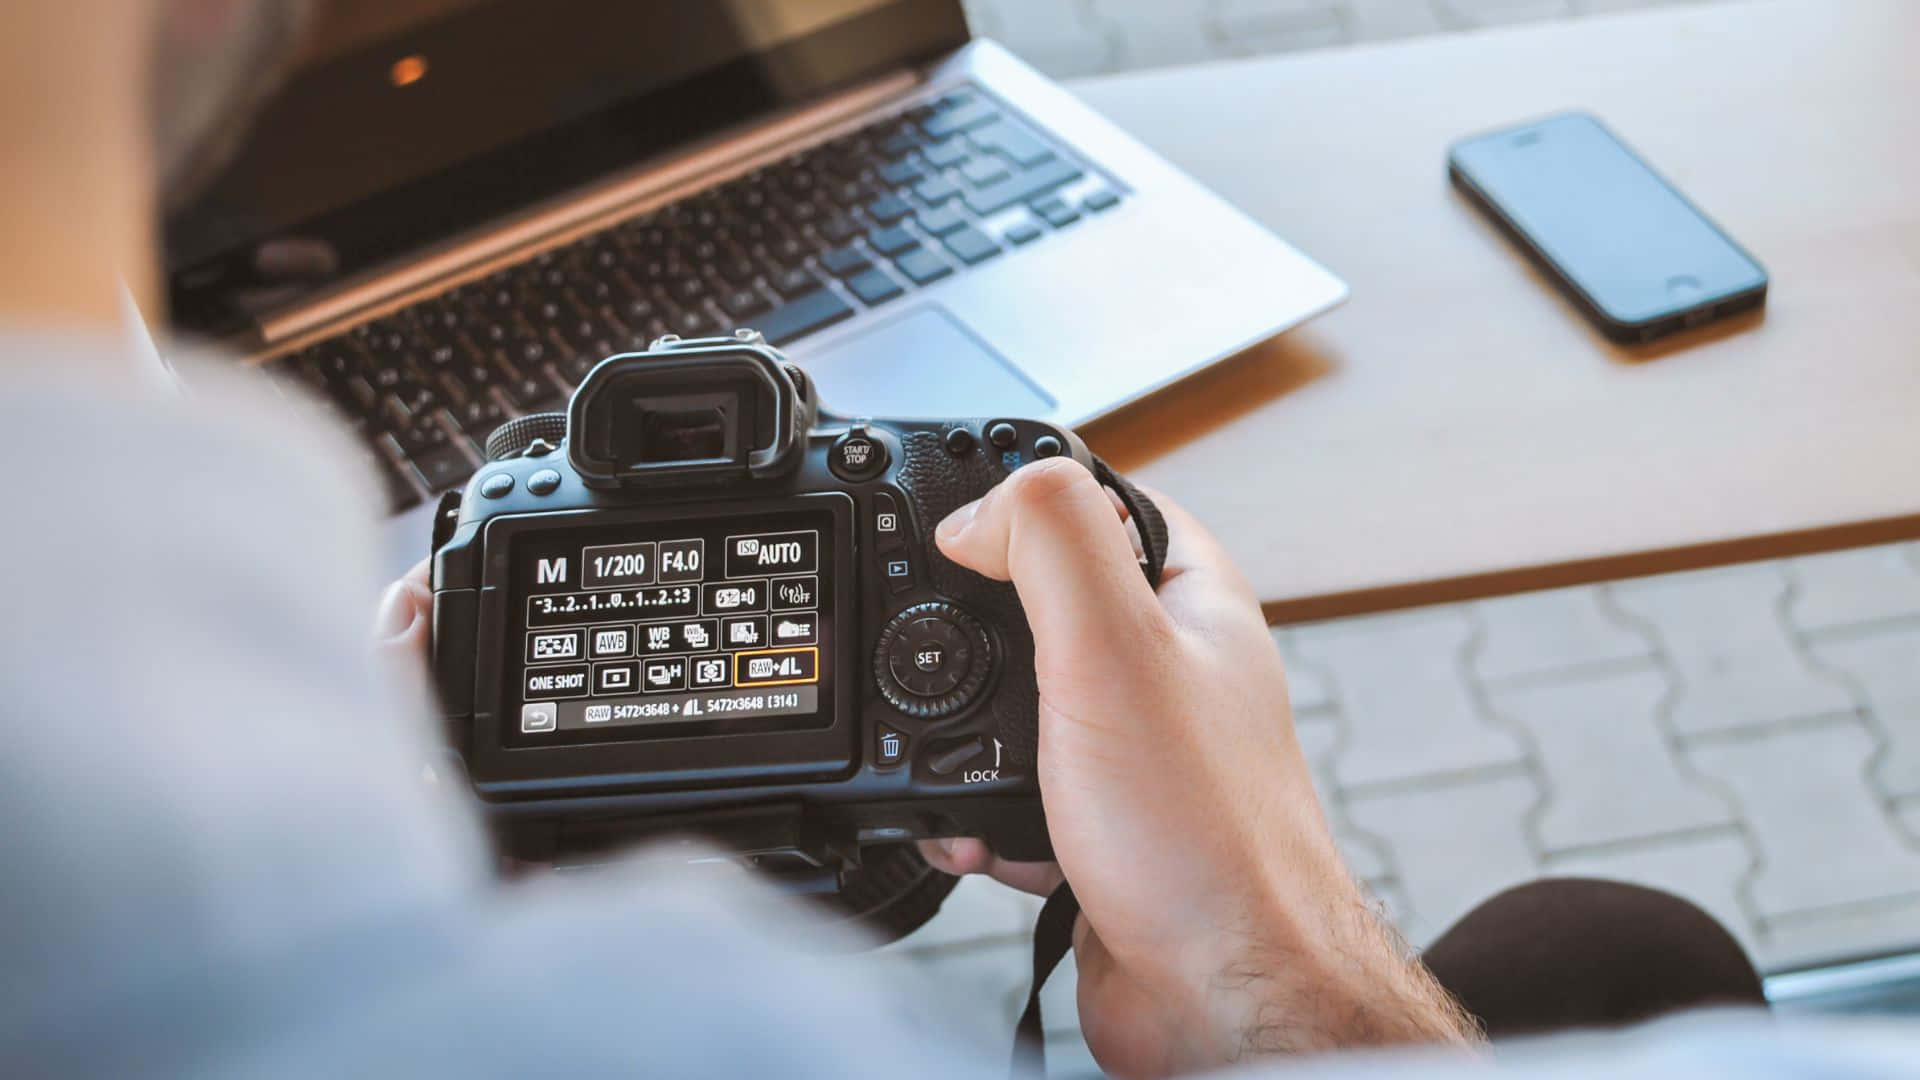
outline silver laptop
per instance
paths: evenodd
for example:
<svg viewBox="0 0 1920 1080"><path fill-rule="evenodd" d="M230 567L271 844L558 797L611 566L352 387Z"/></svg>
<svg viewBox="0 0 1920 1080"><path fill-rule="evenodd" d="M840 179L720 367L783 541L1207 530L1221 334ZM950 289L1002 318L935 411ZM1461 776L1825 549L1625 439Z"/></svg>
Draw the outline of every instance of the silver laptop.
<svg viewBox="0 0 1920 1080"><path fill-rule="evenodd" d="M398 559L422 550L431 495L465 482L492 427L521 412L558 408L591 363L669 332L692 337L754 326L808 367L835 411L874 415L1020 414L1074 424L1093 419L1343 300L1345 285L997 45L971 38L957 0L338 0L323 7L316 38L208 193L168 220L170 297L178 323L237 346L278 374L328 396L357 429L387 484Z"/></svg>

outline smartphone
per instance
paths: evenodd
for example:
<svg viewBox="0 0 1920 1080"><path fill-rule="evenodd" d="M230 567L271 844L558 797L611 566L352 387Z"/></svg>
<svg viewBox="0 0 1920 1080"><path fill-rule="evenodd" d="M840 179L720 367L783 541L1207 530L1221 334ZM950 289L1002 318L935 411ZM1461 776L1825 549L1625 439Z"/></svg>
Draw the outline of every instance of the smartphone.
<svg viewBox="0 0 1920 1080"><path fill-rule="evenodd" d="M1565 292L1611 341L1637 344L1763 305L1768 285L1768 275L1758 262L1590 114L1569 112L1457 142L1449 152L1449 174L1455 185L1486 212Z"/></svg>

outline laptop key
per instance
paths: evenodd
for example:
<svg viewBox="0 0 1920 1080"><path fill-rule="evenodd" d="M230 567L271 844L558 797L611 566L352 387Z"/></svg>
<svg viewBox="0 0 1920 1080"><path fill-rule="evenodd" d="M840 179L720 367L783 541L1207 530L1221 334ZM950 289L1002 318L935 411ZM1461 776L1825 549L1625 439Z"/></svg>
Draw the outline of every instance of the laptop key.
<svg viewBox="0 0 1920 1080"><path fill-rule="evenodd" d="M999 118L997 110L987 103L978 99L973 99L938 112L921 125L922 129L929 137L940 139L979 127Z"/></svg>
<svg viewBox="0 0 1920 1080"><path fill-rule="evenodd" d="M952 272L951 267L925 248L917 248L898 257L895 264L915 285L925 285L946 276Z"/></svg>
<svg viewBox="0 0 1920 1080"><path fill-rule="evenodd" d="M875 230L869 234L868 241L873 249L884 255L893 256L917 246L919 240L904 227L897 225Z"/></svg>
<svg viewBox="0 0 1920 1080"><path fill-rule="evenodd" d="M842 247L825 252L818 258L822 267L836 276L843 277L866 269L872 264L865 252L855 247Z"/></svg>
<svg viewBox="0 0 1920 1080"><path fill-rule="evenodd" d="M915 219L922 229L935 236L943 236L967 224L967 218L957 205L945 205L918 212Z"/></svg>
<svg viewBox="0 0 1920 1080"><path fill-rule="evenodd" d="M880 224L890 224L912 213L913 207L904 200L894 195L884 195L869 202L865 208L867 214Z"/></svg>
<svg viewBox="0 0 1920 1080"><path fill-rule="evenodd" d="M1079 212L1057 195L1034 201L1029 207L1051 226L1057 229L1077 221L1080 216Z"/></svg>
<svg viewBox="0 0 1920 1080"><path fill-rule="evenodd" d="M1033 199L1081 176L1084 170L1066 159L1054 158L1033 169L1015 174L1002 181L980 187L963 195L968 206L976 215L989 216L1018 203Z"/></svg>
<svg viewBox="0 0 1920 1080"><path fill-rule="evenodd" d="M723 310L735 319L747 318L771 307L771 303L755 291L748 289L738 289L723 295L719 302Z"/></svg>
<svg viewBox="0 0 1920 1080"><path fill-rule="evenodd" d="M859 299L869 305L876 305L901 295L904 289L890 277L878 269L869 269L848 279L847 284Z"/></svg>
<svg viewBox="0 0 1920 1080"><path fill-rule="evenodd" d="M926 178L915 185L913 192L921 200L931 205L937 205L960 194L959 187L943 176L936 175Z"/></svg>
<svg viewBox="0 0 1920 1080"><path fill-rule="evenodd" d="M918 181L926 176L926 172L917 164L909 160L901 160L884 164L876 171L879 178L888 185L897 187Z"/></svg>
<svg viewBox="0 0 1920 1080"><path fill-rule="evenodd" d="M818 286L818 279L801 267L792 268L770 268L767 277L769 285L784 297L792 298L810 291Z"/></svg>
<svg viewBox="0 0 1920 1080"><path fill-rule="evenodd" d="M474 469L465 452L450 441L433 449L411 455L410 461L423 486L433 492L438 493L458 486L465 482Z"/></svg>
<svg viewBox="0 0 1920 1080"><path fill-rule="evenodd" d="M818 288L751 320L747 325L759 330L772 345L779 346L853 315L855 309L831 290Z"/></svg>
<svg viewBox="0 0 1920 1080"><path fill-rule="evenodd" d="M970 142L984 150L996 151L1024 167L1032 167L1054 156L1053 150L1039 139L1009 120L1003 118L971 131L967 137Z"/></svg>
<svg viewBox="0 0 1920 1080"><path fill-rule="evenodd" d="M1088 210L1094 212L1100 212L1115 206L1120 200L1120 196L1111 190L1103 188L1088 194L1083 201L1083 206Z"/></svg>
<svg viewBox="0 0 1920 1080"><path fill-rule="evenodd" d="M997 158L990 155L981 155L970 159L960 167L961 174L971 183L977 186L989 185L1007 179L1010 175L1008 167Z"/></svg>
<svg viewBox="0 0 1920 1080"><path fill-rule="evenodd" d="M969 155L969 149L964 138L952 137L928 145L922 149L922 156L936 168L946 168L954 166L965 160Z"/></svg>
<svg viewBox="0 0 1920 1080"><path fill-rule="evenodd" d="M966 226L943 237L943 243L952 253L968 265L973 265L1000 253L1001 248L989 237L973 226Z"/></svg>
<svg viewBox="0 0 1920 1080"><path fill-rule="evenodd" d="M817 231L832 244L844 244L859 233L860 227L858 223L844 216L836 216L820 224Z"/></svg>
<svg viewBox="0 0 1920 1080"><path fill-rule="evenodd" d="M1007 241L1017 246L1025 245L1043 235L1043 230L1037 225L1030 221L1021 221L1007 229L1004 236Z"/></svg>
<svg viewBox="0 0 1920 1080"><path fill-rule="evenodd" d="M903 131L891 135L879 141L876 148L881 155L890 159L899 159L911 153L920 143L909 134Z"/></svg>

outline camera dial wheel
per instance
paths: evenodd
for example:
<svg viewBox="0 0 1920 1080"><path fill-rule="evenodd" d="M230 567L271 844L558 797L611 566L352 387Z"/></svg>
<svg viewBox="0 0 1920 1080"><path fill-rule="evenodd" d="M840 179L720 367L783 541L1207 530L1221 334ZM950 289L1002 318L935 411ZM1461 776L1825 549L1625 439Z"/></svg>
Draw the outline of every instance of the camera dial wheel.
<svg viewBox="0 0 1920 1080"><path fill-rule="evenodd" d="M882 696L903 714L922 719L932 719L956 713L972 703L987 683L993 662L991 641L979 622L956 606L941 602L926 602L909 607L895 615L881 632L874 657L874 677Z"/></svg>
<svg viewBox="0 0 1920 1080"><path fill-rule="evenodd" d="M496 428L488 437L485 448L487 461L496 462L518 457L537 441L544 441L552 447L558 447L567 435L567 414L559 412L524 414Z"/></svg>

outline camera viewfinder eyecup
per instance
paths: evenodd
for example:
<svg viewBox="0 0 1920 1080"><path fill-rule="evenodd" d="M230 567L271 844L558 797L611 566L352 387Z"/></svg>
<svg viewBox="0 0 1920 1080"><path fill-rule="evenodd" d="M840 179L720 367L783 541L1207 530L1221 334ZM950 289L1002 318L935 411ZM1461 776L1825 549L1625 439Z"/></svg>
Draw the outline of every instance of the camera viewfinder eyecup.
<svg viewBox="0 0 1920 1080"><path fill-rule="evenodd" d="M799 466L816 411L808 383L797 378L757 333L743 332L735 336L685 340L667 337L653 343L653 352L613 355L592 369L574 394L567 415L569 461L584 485L596 489L713 486L785 475Z"/></svg>

